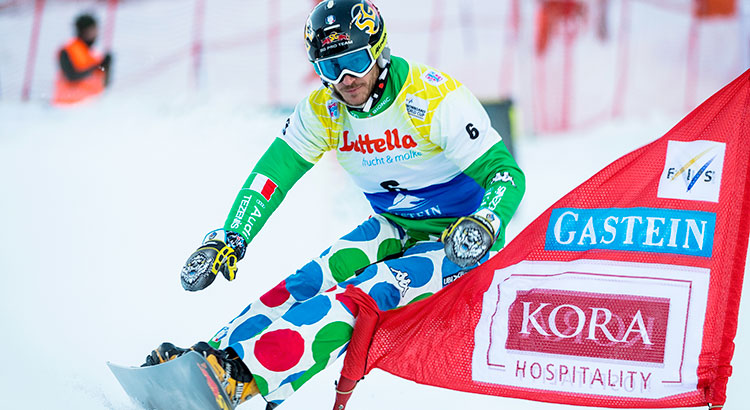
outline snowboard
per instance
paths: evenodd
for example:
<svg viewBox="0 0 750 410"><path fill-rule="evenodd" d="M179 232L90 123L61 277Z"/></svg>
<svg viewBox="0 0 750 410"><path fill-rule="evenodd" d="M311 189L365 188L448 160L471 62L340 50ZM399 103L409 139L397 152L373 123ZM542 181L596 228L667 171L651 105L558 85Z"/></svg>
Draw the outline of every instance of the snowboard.
<svg viewBox="0 0 750 410"><path fill-rule="evenodd" d="M155 366L139 367L120 366L107 362L108 366L129 396L147 410L234 410L226 394L203 356L196 352L191 351L177 358Z"/></svg>

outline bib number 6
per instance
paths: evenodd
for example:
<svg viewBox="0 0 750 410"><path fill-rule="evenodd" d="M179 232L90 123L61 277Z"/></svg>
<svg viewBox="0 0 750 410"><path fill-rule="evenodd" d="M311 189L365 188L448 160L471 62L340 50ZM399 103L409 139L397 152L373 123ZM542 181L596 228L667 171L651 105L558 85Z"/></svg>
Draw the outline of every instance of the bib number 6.
<svg viewBox="0 0 750 410"><path fill-rule="evenodd" d="M478 138L479 136L479 130L472 124L474 123L468 123L465 128L467 132L469 135L470 139L474 140Z"/></svg>

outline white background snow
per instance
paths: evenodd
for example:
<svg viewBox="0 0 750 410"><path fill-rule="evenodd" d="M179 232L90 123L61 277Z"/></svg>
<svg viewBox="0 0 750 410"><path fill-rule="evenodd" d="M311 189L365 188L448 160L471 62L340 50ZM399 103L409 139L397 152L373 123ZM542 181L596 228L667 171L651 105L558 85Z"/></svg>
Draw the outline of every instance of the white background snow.
<svg viewBox="0 0 750 410"><path fill-rule="evenodd" d="M179 284L179 268L207 231L221 226L236 193L252 167L284 123L286 114L248 103L248 98L207 92L174 98L152 98L159 93L158 84L150 84L144 99L135 92L111 93L95 103L60 110L38 101L26 104L0 99L0 317L2 364L0 375L0 409L135 409L104 363L140 364L148 351L165 339L184 346L209 337L246 305L371 214L367 203L329 154L300 181L249 248L236 281L229 284L221 278L201 293L186 293ZM517 142L517 160L527 174L527 194L508 231L511 238L553 202L613 160L663 135L682 115L663 113L611 122L562 135L522 135ZM481 409L568 410L573 407L462 393L420 385L375 370L355 391L349 409L452 409L466 407ZM750 309L746 300L742 303L726 409L748 409L743 390L750 382ZM338 367L332 365L284 404L285 409L328 409L332 404ZM241 409L264 409L258 398Z"/></svg>

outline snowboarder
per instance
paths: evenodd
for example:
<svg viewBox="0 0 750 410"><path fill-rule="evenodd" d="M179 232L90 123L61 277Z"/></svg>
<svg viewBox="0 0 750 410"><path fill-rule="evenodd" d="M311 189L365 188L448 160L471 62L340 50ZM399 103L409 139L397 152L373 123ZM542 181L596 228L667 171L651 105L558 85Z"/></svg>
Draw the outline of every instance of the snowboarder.
<svg viewBox="0 0 750 410"><path fill-rule="evenodd" d="M300 386L343 354L351 337L357 308L344 293L346 285L354 285L373 298L380 310L388 310L428 297L485 260L504 245L504 230L524 194L525 177L491 124L482 106L466 87L443 72L390 55L385 24L377 8L367 0L324 0L313 9L304 28L307 54L323 85L298 104L283 129L253 169L235 201L223 228L210 232L181 270L182 287L192 292L206 288L219 273L233 281L246 248L292 187L327 150L336 151L337 159L364 193L376 213L247 307L209 340L189 348L206 356L235 406L260 393L271 409L285 400ZM153 365L175 358L187 350L166 342L148 355L145 365Z"/></svg>

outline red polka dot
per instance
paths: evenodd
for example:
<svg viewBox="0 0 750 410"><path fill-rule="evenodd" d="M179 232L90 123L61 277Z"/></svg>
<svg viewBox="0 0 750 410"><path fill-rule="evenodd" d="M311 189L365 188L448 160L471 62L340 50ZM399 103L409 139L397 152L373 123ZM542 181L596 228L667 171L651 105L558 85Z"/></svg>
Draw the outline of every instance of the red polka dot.
<svg viewBox="0 0 750 410"><path fill-rule="evenodd" d="M272 371L279 372L288 370L295 366L301 359L304 352L304 340L298 332L288 329L281 329L264 334L256 343L254 350L255 356L262 366Z"/></svg>
<svg viewBox="0 0 750 410"><path fill-rule="evenodd" d="M260 301L265 305L269 307L277 307L281 305L290 298L290 294L286 287L285 281L282 282L260 297Z"/></svg>

